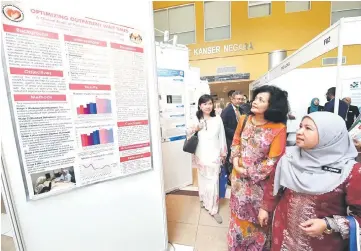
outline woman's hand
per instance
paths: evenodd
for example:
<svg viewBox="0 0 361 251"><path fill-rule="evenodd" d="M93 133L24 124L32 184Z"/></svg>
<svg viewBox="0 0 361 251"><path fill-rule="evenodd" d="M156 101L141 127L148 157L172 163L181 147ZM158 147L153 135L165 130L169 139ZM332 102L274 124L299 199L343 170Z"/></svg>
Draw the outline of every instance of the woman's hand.
<svg viewBox="0 0 361 251"><path fill-rule="evenodd" d="M225 164L226 160L226 156L221 156L220 159L222 165Z"/></svg>
<svg viewBox="0 0 361 251"><path fill-rule="evenodd" d="M244 177L243 178L247 176L247 170L245 168L237 166L236 168L235 166L233 167L236 171L236 172L240 174L240 177Z"/></svg>
<svg viewBox="0 0 361 251"><path fill-rule="evenodd" d="M239 173L241 177L245 177L247 174L247 170L244 168L239 166L239 157L237 157L233 159L233 169L235 169L237 173Z"/></svg>
<svg viewBox="0 0 361 251"><path fill-rule="evenodd" d="M202 129L198 126L200 125L195 126L191 127L192 133L195 133L201 130Z"/></svg>
<svg viewBox="0 0 361 251"><path fill-rule="evenodd" d="M259 223L261 226L262 227L267 226L269 219L269 213L265 210L261 208L260 207L258 218Z"/></svg>
<svg viewBox="0 0 361 251"><path fill-rule="evenodd" d="M304 233L312 237L316 237L322 235L325 230L326 230L327 226L327 225L324 219L311 219L309 220L304 222L300 224L300 228L304 231Z"/></svg>
<svg viewBox="0 0 361 251"><path fill-rule="evenodd" d="M233 168L236 168L234 169L239 168L239 157L235 157L234 159L233 157Z"/></svg>

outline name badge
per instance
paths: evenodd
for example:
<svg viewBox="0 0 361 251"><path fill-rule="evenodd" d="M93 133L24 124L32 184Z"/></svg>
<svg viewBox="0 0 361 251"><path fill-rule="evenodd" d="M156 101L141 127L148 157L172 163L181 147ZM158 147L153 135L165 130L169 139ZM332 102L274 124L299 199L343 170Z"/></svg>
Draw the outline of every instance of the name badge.
<svg viewBox="0 0 361 251"><path fill-rule="evenodd" d="M323 166L322 169L324 171L335 173L341 174L341 169L337 168L327 167L328 166Z"/></svg>

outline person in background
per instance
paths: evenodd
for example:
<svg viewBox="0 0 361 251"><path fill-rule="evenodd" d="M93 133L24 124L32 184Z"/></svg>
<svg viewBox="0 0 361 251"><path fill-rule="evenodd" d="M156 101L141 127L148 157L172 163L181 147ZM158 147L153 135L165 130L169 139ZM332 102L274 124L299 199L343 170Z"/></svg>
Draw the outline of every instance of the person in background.
<svg viewBox="0 0 361 251"><path fill-rule="evenodd" d="M45 176L40 176L36 181L34 189L34 194L41 194L47 192L49 192L51 189L52 182L47 182L47 180Z"/></svg>
<svg viewBox="0 0 361 251"><path fill-rule="evenodd" d="M343 121L339 116L325 112L316 112L304 117L297 132L297 146L287 148L286 153L280 160L275 171L271 176L271 182L266 186L262 205L259 214L259 222L266 227L272 220L271 212L277 207L273 220L272 233L272 251L279 251L283 250L292 251L300 250L329 251L341 251L348 250L349 221L346 219L348 208L357 221L361 224L361 164L355 161L357 153Z"/></svg>
<svg viewBox="0 0 361 251"><path fill-rule="evenodd" d="M71 182L72 177L68 170L66 169L65 169L60 172L62 172L62 176L61 176L63 181L67 182Z"/></svg>
<svg viewBox="0 0 361 251"><path fill-rule="evenodd" d="M215 113L213 100L210 95L204 95L199 98L198 105L198 110L196 114L198 120L187 133L189 137L197 131L199 140L194 157L194 163L198 172L198 180L200 204L201 208L205 208L212 217L220 224L222 223L222 217L218 214L219 206L219 179L220 167L227 155L227 147L225 133L222 119Z"/></svg>
<svg viewBox="0 0 361 251"><path fill-rule="evenodd" d="M244 102L248 104L251 102L249 101L247 95L244 95Z"/></svg>
<svg viewBox="0 0 361 251"><path fill-rule="evenodd" d="M255 97L252 103L251 115L249 115L244 127L242 131L243 123L247 116L243 116L239 121L233 140L231 158L233 160L232 183L230 202L231 215L228 236L228 243L229 251L244 251L248 250L257 251L265 251L270 249L270 230L261 228L257 218L263 197L263 189L269 178L270 173L274 170L277 162L284 152L286 145L286 126L283 122L287 120L287 115L289 111L289 106L286 92L283 91L277 87L266 85L254 90L253 94Z"/></svg>
<svg viewBox="0 0 361 251"><path fill-rule="evenodd" d="M223 106L222 108L222 103L218 102L216 102L215 105L215 111L217 116L220 116L224 108Z"/></svg>
<svg viewBox="0 0 361 251"><path fill-rule="evenodd" d="M313 98L311 102L311 104L309 108L308 106L307 114L314 113L312 112L323 111L324 109L324 107L319 105L320 102L318 98Z"/></svg>
<svg viewBox="0 0 361 251"><path fill-rule="evenodd" d="M337 88L333 87L327 90L326 97L328 102L326 103L324 107L324 111L330 112L334 113L335 101L335 97L336 89ZM346 118L348 107L347 103L341 100L339 100L339 104L338 115L342 117L345 121L346 119Z"/></svg>
<svg viewBox="0 0 361 251"><path fill-rule="evenodd" d="M351 99L350 97L346 97L342 100L346 103L347 103L348 107L346 119L346 125L348 130L350 129L353 124L355 120L360 114L358 107L351 105Z"/></svg>
<svg viewBox="0 0 361 251"><path fill-rule="evenodd" d="M242 114L240 108L240 106L242 102L243 96L240 92L236 91L232 93L232 96L231 103L222 111L221 116L223 122L226 135L227 146L228 152L226 160L227 171L228 175L231 173L232 169L232 163L229 162L230 152L230 148L237 126L239 119ZM227 183L230 185L230 182Z"/></svg>
<svg viewBox="0 0 361 251"><path fill-rule="evenodd" d="M232 103L232 94L236 91L234 90L230 90L228 93L229 102L226 103L226 107L230 104Z"/></svg>
<svg viewBox="0 0 361 251"><path fill-rule="evenodd" d="M246 114L248 114L249 113L251 109L251 105L249 103L247 99L247 96L245 95L243 95L243 97L240 107L241 113Z"/></svg>

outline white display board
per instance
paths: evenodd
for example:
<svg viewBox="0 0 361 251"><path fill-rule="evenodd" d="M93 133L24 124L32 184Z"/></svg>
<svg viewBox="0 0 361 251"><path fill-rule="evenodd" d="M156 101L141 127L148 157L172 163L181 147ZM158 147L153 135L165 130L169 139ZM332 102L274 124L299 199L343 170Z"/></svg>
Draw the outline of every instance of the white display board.
<svg viewBox="0 0 361 251"><path fill-rule="evenodd" d="M314 38L299 49L276 66L270 70L258 79L250 84L250 91L260 86L264 85L285 74L326 53L338 47L338 60L337 64L339 68L342 66L342 54L344 45L354 45L361 44L361 33L353 31L357 30L361 30L361 17L354 17L350 18L342 18L337 22ZM337 77L338 78L337 82L341 82L339 73Z"/></svg>
<svg viewBox="0 0 361 251"><path fill-rule="evenodd" d="M291 112L296 118L295 120L288 120L287 129L288 132L296 132L302 119L307 113L307 109L311 104L311 100L314 98L318 98L322 107L327 102L325 94L329 88L336 86L337 67L325 67L321 68L314 68L296 69L275 79L269 83L275 85L288 92ZM359 75L361 71L361 65L357 65L353 66L342 66L342 74L348 76L353 79ZM349 85L350 80L346 82L343 91L342 97L350 96L346 91ZM361 95L360 90L358 88L358 95Z"/></svg>
<svg viewBox="0 0 361 251"><path fill-rule="evenodd" d="M6 88L5 82L1 80L2 150L2 157L6 164L5 170L12 196L12 204L17 216L16 226L20 227L23 246L20 250L35 251L50 250L54 251L103 250L167 250L167 236L160 141L155 59L152 4L131 2L118 8L113 8L118 2L107 0L100 4L82 0L74 2L70 1L16 2L17 12L12 5L3 10L11 18L18 19L8 25L17 27L2 26L7 31L1 35L6 40L5 53L8 64L2 66L7 74L10 90ZM21 171L26 164L20 156L31 149L20 141L17 149L16 139L18 135L25 142L25 135L19 126L42 126L35 120L23 124L24 114L37 114L39 109L52 112L44 113L42 120L48 126L40 128L33 138L39 140L38 145L49 143L38 137L52 127L54 136L59 135L58 142L68 138L68 142L58 146L59 152L74 144L75 151L69 152L67 162L61 162L60 158L38 156L36 161L57 160L63 165L56 166L50 162L44 166L45 170L51 166L59 169L75 158L73 166L77 178L76 167L84 154L76 141L81 141L81 137L76 137L78 130L87 135L94 128L113 128L115 148L109 145L105 161L114 160L119 170L123 168L119 163L123 158L145 153L142 163L128 165L128 174L138 172L141 166L143 170L151 168L151 156L154 167L153 171L97 184L47 198L42 200L28 201L23 181L23 175L28 179L29 170ZM89 102L98 100L103 103L106 98L110 100L112 112L111 119L105 116L96 122L94 116L82 120L74 108ZM148 142L147 151L129 148L122 135L127 136L129 140L138 145L138 140L147 138ZM92 156L105 150L99 147L93 150ZM89 33L88 24L94 24L93 33ZM127 124L127 132L122 132L122 124ZM48 146L42 150L44 155L48 154L47 150L52 148ZM109 103L105 102L102 111L107 111ZM69 128L66 133L60 129L64 125ZM104 28L109 28L113 33L104 33ZM145 121L139 124L145 128L137 128L139 120ZM29 191L32 185L26 178ZM34 132L34 128L25 128L30 132ZM104 42L109 46L107 51L104 47ZM94 91L94 87L101 87L99 91ZM9 65L22 70L8 68ZM148 123L152 125L149 136L149 127ZM89 123L90 128L82 128ZM130 47L131 41L137 42ZM35 26L35 22L44 24ZM68 23L75 23L70 28ZM147 92L150 98L147 103ZM141 40L144 45L137 44ZM17 46L23 50L15 50ZM25 81L29 84L24 88ZM60 32L64 28L69 30ZM55 142L51 138L47 141ZM65 243L66 247L58 243Z"/></svg>
<svg viewBox="0 0 361 251"><path fill-rule="evenodd" d="M143 40L144 32L130 27L66 14L48 13L42 9L35 9L28 5L10 2L3 2L3 41L8 88L10 92L13 115L22 159L23 173L29 198L39 198L86 185L142 172L152 168L152 162L150 146L149 111L145 68L144 45Z"/></svg>
<svg viewBox="0 0 361 251"><path fill-rule="evenodd" d="M357 77L353 76L348 76L350 77L346 79L342 79L343 91L343 97L350 97L352 101L352 105L357 106L360 110L361 108L361 71L359 71L357 75Z"/></svg>
<svg viewBox="0 0 361 251"><path fill-rule="evenodd" d="M156 45L157 66L158 70L159 105L161 114L160 119L162 135L162 149L164 173L164 188L166 193L186 186L192 184L191 155L182 151L185 139L186 121L186 92L188 83L191 81L189 73L189 63L188 48L181 46L179 47L168 44Z"/></svg>
<svg viewBox="0 0 361 251"><path fill-rule="evenodd" d="M344 82L353 79L357 82L360 76L359 66L355 66L356 73L353 69L342 65L343 45L361 45L361 33L354 30L361 30L361 17L354 17L350 18L343 18L321 33L290 56L283 60L280 64L273 68L257 80L250 84L250 90L252 90L266 84L283 86L289 93L289 99L291 103L291 110L298 110L299 114L292 114L299 118L288 122L288 131L293 133L298 126L299 121L306 106L304 102L311 102L303 95L316 97L321 87L336 87L336 101L351 94L358 100L358 88L353 88L350 91L350 84ZM297 68L337 47L337 67L330 67L314 69L306 69L317 71L313 75L298 75L301 71ZM335 102L334 110L337 114L339 102ZM321 74L324 71L328 71L330 75ZM320 82L315 83L314 80L319 80ZM330 84L326 81L329 80ZM309 85L311 82L313 85Z"/></svg>

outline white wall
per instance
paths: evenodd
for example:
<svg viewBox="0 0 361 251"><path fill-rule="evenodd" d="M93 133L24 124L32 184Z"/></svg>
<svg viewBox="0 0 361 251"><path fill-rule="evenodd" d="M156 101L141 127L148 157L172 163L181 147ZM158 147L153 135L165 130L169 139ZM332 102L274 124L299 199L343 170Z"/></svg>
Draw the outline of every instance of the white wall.
<svg viewBox="0 0 361 251"><path fill-rule="evenodd" d="M102 183L79 189L63 194L36 201L27 201L19 164L4 81L0 83L0 92L3 157L6 162L6 167L13 196L15 200L15 206L27 251L97 251L101 250L112 251L160 251L166 250L167 242L166 216L165 211L158 113L158 101L155 87L156 82L153 23L152 16L152 3L131 1L124 3L118 1L104 0L100 2L80 0L76 1L65 0L41 2L41 8L58 13L64 13L75 16L85 16L138 28L146 32L145 39L145 50L146 56L150 100L152 145L154 170L141 174Z"/></svg>
<svg viewBox="0 0 361 251"><path fill-rule="evenodd" d="M319 98L322 106L326 103L326 97L325 95L328 89L336 86L336 72L337 67L325 67L319 68L296 69L270 82L269 84L278 86L288 92L291 109L296 115L296 120L288 122L288 132L296 132L301 120L307 113L307 109L310 105L313 98ZM360 76L361 69L361 65L356 65L354 66L343 66L341 69L341 75L343 79L352 78Z"/></svg>

